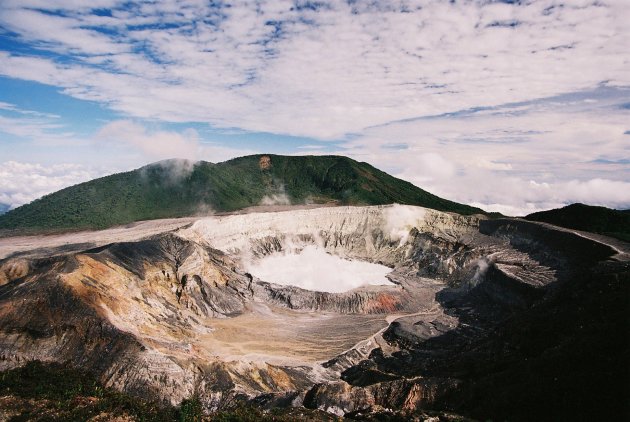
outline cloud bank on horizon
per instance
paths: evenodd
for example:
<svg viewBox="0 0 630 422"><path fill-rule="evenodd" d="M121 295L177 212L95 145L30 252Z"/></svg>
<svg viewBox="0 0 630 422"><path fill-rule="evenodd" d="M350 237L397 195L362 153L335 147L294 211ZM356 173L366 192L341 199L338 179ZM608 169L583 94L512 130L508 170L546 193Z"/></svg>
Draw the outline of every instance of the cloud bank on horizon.
<svg viewBox="0 0 630 422"><path fill-rule="evenodd" d="M0 153L4 171L0 171L0 201L14 207L66 184L79 182L90 176L131 168L158 159L176 157L217 161L254 152L341 154L365 161L439 195L462 202L510 214L521 214L578 201L619 208L630 208L630 29L630 7L626 0L582 1L527 0L521 1L304 1L212 2L185 0L133 2L111 0L77 1L5 0L0 5ZM34 176L57 178L36 190L29 181ZM55 176L66 164L67 174Z"/></svg>

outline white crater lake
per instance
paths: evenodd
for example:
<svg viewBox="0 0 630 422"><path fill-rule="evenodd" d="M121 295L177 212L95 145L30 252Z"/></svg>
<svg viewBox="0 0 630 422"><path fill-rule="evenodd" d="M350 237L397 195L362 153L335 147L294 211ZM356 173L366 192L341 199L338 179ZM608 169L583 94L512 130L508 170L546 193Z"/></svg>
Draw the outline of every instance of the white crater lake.
<svg viewBox="0 0 630 422"><path fill-rule="evenodd" d="M369 285L394 285L385 276L393 270L382 265L360 261L346 259L327 253L324 249L313 246L308 246L298 252L272 254L252 262L246 265L247 271L256 277L264 281L277 284L294 286L313 291L336 293L344 292L359 287Z"/></svg>

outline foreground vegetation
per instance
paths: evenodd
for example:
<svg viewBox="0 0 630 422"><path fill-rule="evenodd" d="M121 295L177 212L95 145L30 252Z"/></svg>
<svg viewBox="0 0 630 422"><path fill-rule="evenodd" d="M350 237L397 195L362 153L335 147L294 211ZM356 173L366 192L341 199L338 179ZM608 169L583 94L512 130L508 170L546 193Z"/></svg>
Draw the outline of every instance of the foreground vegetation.
<svg viewBox="0 0 630 422"><path fill-rule="evenodd" d="M234 404L230 409L204 416L202 405L199 399L194 397L183 401L178 407L132 397L103 386L92 374L62 364L33 361L22 367L0 372L0 420L11 422L31 421L44 422L74 421L79 422L145 422L249 422L340 421L344 419L321 411L303 408L277 408L265 410L245 402ZM357 412L350 419L365 421L420 421L432 417L437 421L465 422L470 420L454 414L439 412L420 412L416 414L410 414L384 409L382 411L364 414Z"/></svg>
<svg viewBox="0 0 630 422"><path fill-rule="evenodd" d="M34 360L19 368L0 373L0 416L4 416L6 420L14 422L23 421L84 421L99 417L105 420L118 416L137 421L171 421L178 420L180 416L177 409L152 402L141 400L103 387L91 374L57 364L45 364ZM194 419L179 419L192 421Z"/></svg>
<svg viewBox="0 0 630 422"><path fill-rule="evenodd" d="M283 203L299 204L312 203L329 203L343 205L374 205L395 203L415 205L463 214L484 213L480 209L439 198L407 182L391 176L369 165L342 156L299 156L253 155L215 164L204 162L191 163L180 160L170 160L150 165L137 170L108 176L70 187L43 197L0 216L0 230L39 230L104 228L141 220L198 215L210 212L229 212L260 204Z"/></svg>
<svg viewBox="0 0 630 422"><path fill-rule="evenodd" d="M266 413L259 409L245 405L204 417L201 404L197 398L191 398L183 401L179 407L140 399L106 388L89 373L58 364L33 361L20 368L0 372L0 419L13 422L26 421L99 421L103 421L192 422L210 421L223 422L275 421L315 420L319 421L338 420L332 416L321 412L304 409L280 409Z"/></svg>

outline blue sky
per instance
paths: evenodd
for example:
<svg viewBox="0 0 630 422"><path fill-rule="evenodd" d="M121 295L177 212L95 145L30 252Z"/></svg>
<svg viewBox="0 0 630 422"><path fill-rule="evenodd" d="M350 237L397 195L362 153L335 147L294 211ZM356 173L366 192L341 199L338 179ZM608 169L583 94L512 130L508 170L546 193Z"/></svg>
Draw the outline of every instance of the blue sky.
<svg viewBox="0 0 630 422"><path fill-rule="evenodd" d="M510 214L521 214L578 201L619 208L630 208L630 30L630 7L626 0L582 1L535 0L515 2L487 1L283 1L237 2L178 0L135 2L111 0L3 0L0 6L0 203L14 207L70 184L166 158L202 159L215 162L250 153L315 154L343 154L372 164L436 194L455 200Z"/></svg>

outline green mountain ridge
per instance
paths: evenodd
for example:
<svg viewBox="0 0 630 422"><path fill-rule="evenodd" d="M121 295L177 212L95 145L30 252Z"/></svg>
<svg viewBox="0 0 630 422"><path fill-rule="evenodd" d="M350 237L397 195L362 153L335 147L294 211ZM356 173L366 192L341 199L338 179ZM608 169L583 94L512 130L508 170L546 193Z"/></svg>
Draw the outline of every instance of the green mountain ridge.
<svg viewBox="0 0 630 422"><path fill-rule="evenodd" d="M485 213L483 210L437 197L407 182L392 176L366 163L341 156L287 156L262 154L241 157L217 164L202 161L168 160L148 165L139 169L107 176L66 188L0 215L0 229L11 231L23 231L73 229L99 229L143 220L191 216L215 212L229 212L252 206L277 202L294 204L329 203L340 205L376 205L396 203L414 205L463 214Z"/></svg>
<svg viewBox="0 0 630 422"><path fill-rule="evenodd" d="M630 242L630 210L617 210L599 206L592 206L579 203L575 203L562 208L538 212L530 214L525 217L528 220L544 222L567 228L572 229L597 233L617 238L625 241Z"/></svg>

